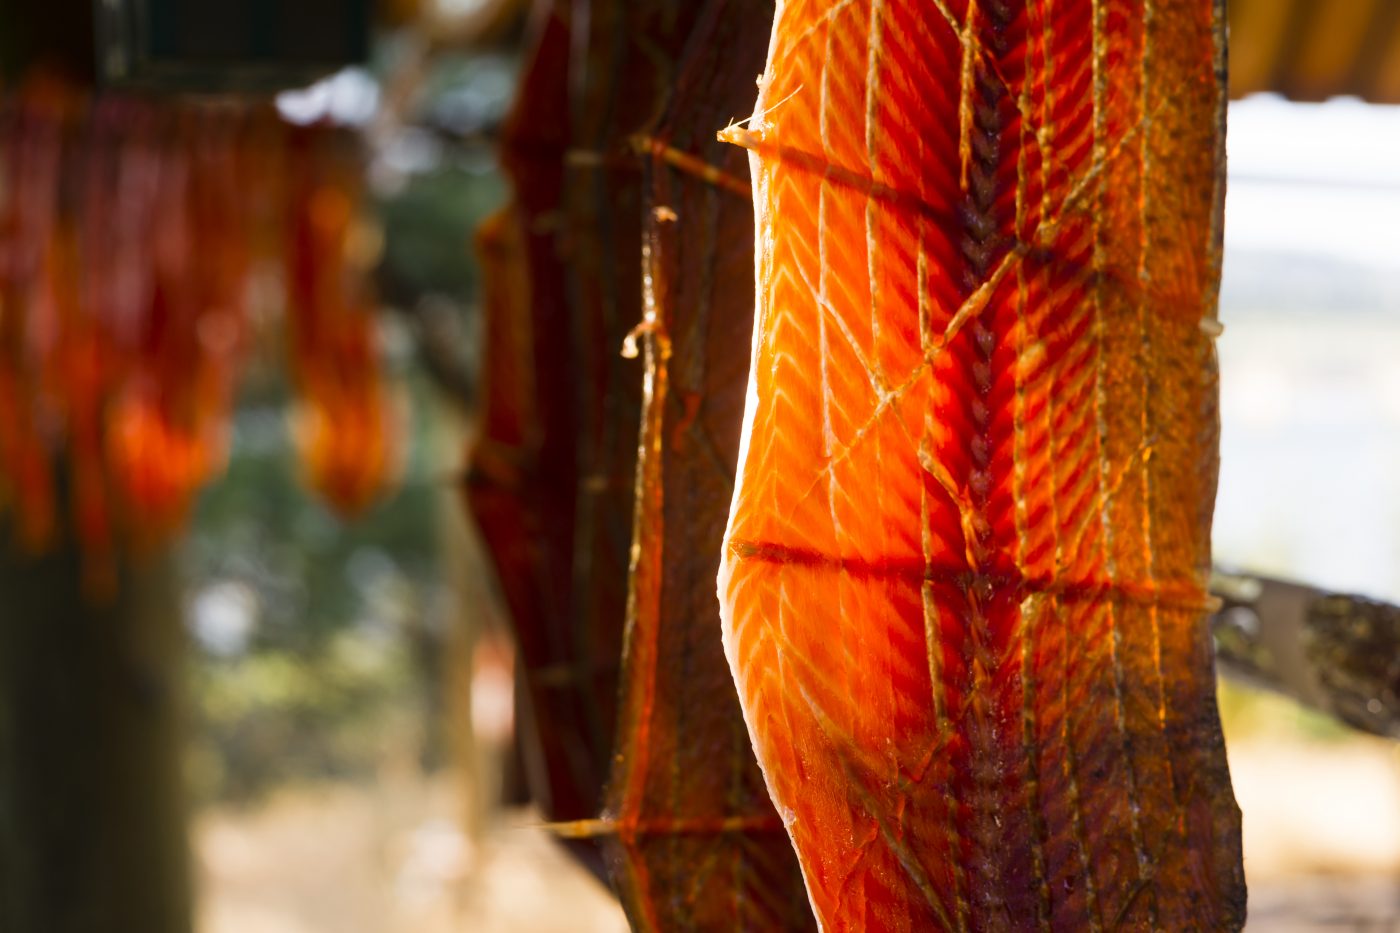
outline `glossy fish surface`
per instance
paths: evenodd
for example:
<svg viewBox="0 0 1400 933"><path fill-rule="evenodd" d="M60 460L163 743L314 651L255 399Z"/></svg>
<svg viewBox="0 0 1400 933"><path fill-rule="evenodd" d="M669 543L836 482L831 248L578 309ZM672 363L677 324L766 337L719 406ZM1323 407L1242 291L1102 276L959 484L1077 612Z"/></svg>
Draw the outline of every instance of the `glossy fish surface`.
<svg viewBox="0 0 1400 933"><path fill-rule="evenodd" d="M795 845L818 922L827 930L1236 930L1245 920L1239 829L1220 732L1205 612L1218 452L1215 322L1223 191L1223 11L1211 0L789 0L780 3L754 118L725 137L750 149L757 228L757 308L744 428L719 580L724 646L767 785Z"/></svg>

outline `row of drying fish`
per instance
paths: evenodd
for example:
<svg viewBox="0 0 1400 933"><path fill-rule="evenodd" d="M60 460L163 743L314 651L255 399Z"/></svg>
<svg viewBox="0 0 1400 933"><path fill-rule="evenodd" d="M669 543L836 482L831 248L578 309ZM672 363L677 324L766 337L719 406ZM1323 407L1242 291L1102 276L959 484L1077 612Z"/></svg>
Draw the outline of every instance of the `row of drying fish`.
<svg viewBox="0 0 1400 933"><path fill-rule="evenodd" d="M481 235L489 270L486 413L468 490L519 634L537 801L565 835L599 840L635 929L1235 930L1244 922L1239 820L1225 765L1205 618L1217 452L1214 314L1219 273L1223 126L1223 24L1212 0L859 0L572 2L545 2L502 155L516 198ZM645 347L641 365L616 353L628 337Z"/></svg>

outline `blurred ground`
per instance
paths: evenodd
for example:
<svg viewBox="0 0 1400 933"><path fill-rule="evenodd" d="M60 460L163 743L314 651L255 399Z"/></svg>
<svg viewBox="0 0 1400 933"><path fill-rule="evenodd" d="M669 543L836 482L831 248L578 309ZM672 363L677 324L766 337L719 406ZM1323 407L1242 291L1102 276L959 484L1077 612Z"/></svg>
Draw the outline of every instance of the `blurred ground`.
<svg viewBox="0 0 1400 933"><path fill-rule="evenodd" d="M525 812L505 813L476 845L460 830L457 803L450 780L393 777L374 786L324 785L282 791L253 810L212 809L198 817L195 828L200 904L198 933L535 933L558 930L573 933L625 933L627 926L610 895L558 850Z"/></svg>
<svg viewBox="0 0 1400 933"><path fill-rule="evenodd" d="M626 923L610 894L557 849L526 810L499 814L475 844L463 833L454 781L397 774L371 785L327 784L283 790L253 809L211 808L197 819L195 833L201 900L200 933L626 933ZM1226 690L1226 721L1238 735L1230 744L1231 771L1244 815L1246 864L1250 887L1250 933L1301 933L1305 931L1400 931L1400 745L1344 733L1296 711L1284 701Z"/></svg>
<svg viewBox="0 0 1400 933"><path fill-rule="evenodd" d="M1351 733L1300 710L1284 700L1227 686L1222 697L1232 778L1243 815L1245 862L1250 904L1247 933L1301 933L1305 931L1400 931L1400 744Z"/></svg>

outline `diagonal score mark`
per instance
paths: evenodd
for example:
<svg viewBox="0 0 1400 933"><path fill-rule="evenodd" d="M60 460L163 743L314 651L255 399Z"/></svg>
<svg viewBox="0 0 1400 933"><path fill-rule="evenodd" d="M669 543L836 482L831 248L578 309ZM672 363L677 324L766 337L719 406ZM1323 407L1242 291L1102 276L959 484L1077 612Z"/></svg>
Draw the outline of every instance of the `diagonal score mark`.
<svg viewBox="0 0 1400 933"><path fill-rule="evenodd" d="M919 365L895 388L877 392L879 403L867 421L847 444L820 469L811 484L795 502L788 514L801 507L820 485L836 468L853 454L862 440L876 425L889 407L897 403L930 371L933 363L948 347L965 325L985 309L997 287L1014 270L1033 247L1031 243L1024 243L1004 256L990 277L964 301L946 327L942 335L935 339ZM1058 217L1049 226L1043 225L1035 232L1050 240L1058 228Z"/></svg>
<svg viewBox="0 0 1400 933"><path fill-rule="evenodd" d="M927 445L931 415L926 413L924 433L918 444L918 457L921 468L939 484L957 510L964 539L965 559L974 573L982 569L973 544L978 535L979 512L967 496L966 491L958 486L945 465L934 458ZM908 433L902 419L898 419L899 426Z"/></svg>
<svg viewBox="0 0 1400 933"><path fill-rule="evenodd" d="M883 400L890 391L878 377L869 359L858 343L849 325L824 294L812 284L809 274L801 262L793 262L799 278L809 291L813 300L822 311L826 319L833 323L859 363L877 401Z"/></svg>
<svg viewBox="0 0 1400 933"><path fill-rule="evenodd" d="M813 21L804 29L790 40L787 46L788 55L795 55L795 50L799 49L819 30L830 25L842 12L853 4L857 0L838 0Z"/></svg>
<svg viewBox="0 0 1400 933"><path fill-rule="evenodd" d="M817 155L800 148L769 141L769 129L747 129L734 125L718 131L717 139L747 149L761 157L768 156L802 171L821 176L837 185L849 188L872 198L911 210L946 229L958 227L961 223L951 211L930 202L913 192L878 181L865 172L829 162ZM1088 185L1098 178L1107 166L1171 101L1167 96L1149 113L1142 114L1114 145L1108 148L1102 159L1097 158L1076 180L1054 217L1042 219L1029 238L1017 241L1010 254L1026 252L1038 246L1044 246L1049 234L1055 231L1073 206L1083 199Z"/></svg>
<svg viewBox="0 0 1400 933"><path fill-rule="evenodd" d="M947 5L947 0L934 0L935 7L952 31L956 34L960 41L963 39L962 28L953 13Z"/></svg>

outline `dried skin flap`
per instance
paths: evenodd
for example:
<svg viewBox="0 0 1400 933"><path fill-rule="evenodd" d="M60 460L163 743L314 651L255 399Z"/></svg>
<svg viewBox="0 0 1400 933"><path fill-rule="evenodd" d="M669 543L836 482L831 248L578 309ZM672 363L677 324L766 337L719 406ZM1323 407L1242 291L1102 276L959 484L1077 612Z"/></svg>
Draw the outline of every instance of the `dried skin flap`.
<svg viewBox="0 0 1400 933"><path fill-rule="evenodd" d="M1229 930L1244 923L1239 830L1219 729L1204 612L1219 431L1213 321L1219 270L1223 121L1222 13L1211 0L985 0L794 0L781 4L754 120L729 136L751 149L758 225L758 310L744 439L720 578L725 647L766 780L798 851L817 916L827 929Z"/></svg>
<svg viewBox="0 0 1400 933"><path fill-rule="evenodd" d="M585 419L618 385L586 379L580 358L582 342L620 342L624 327L599 334L581 315L575 290L603 277L567 261L570 217L564 205L569 185L578 183L564 163L571 132L569 84L571 33L567 3L543 5L533 49L503 142L502 166L513 188L513 202L482 229L477 242L483 266L486 345L484 430L472 449L467 498L496 568L519 643L529 741L533 741L531 789L547 818L565 820L592 817L599 808L616 714L617 668L625 603L626 519L631 507L632 452L602 475L583 461ZM621 513L621 542L602 543L582 527L602 495ZM623 384L635 405L641 377L636 388Z"/></svg>
<svg viewBox="0 0 1400 933"><path fill-rule="evenodd" d="M474 448L469 499L496 565L520 644L526 694L540 752L532 789L549 819L564 821L598 818L613 751L633 523L642 380L641 362L619 355L626 336L642 317L641 234L647 199L637 136L650 134L666 109L677 61L696 18L696 9L658 1L560 0L539 6L535 45L504 139L502 163L515 191L512 205L481 234L487 293L486 413L483 435Z"/></svg>
<svg viewBox="0 0 1400 933"><path fill-rule="evenodd" d="M743 151L717 141L714 132L752 101L754 75L761 69L773 16L773 4L749 0L707 0L679 58L669 107L653 133L635 143L646 155L647 220L642 258L647 370L628 623L622 674L623 701L608 800L611 870L634 930L812 930L814 923L793 851L763 784L718 637L714 587L737 455L748 360L743 352L754 321L753 218Z"/></svg>

